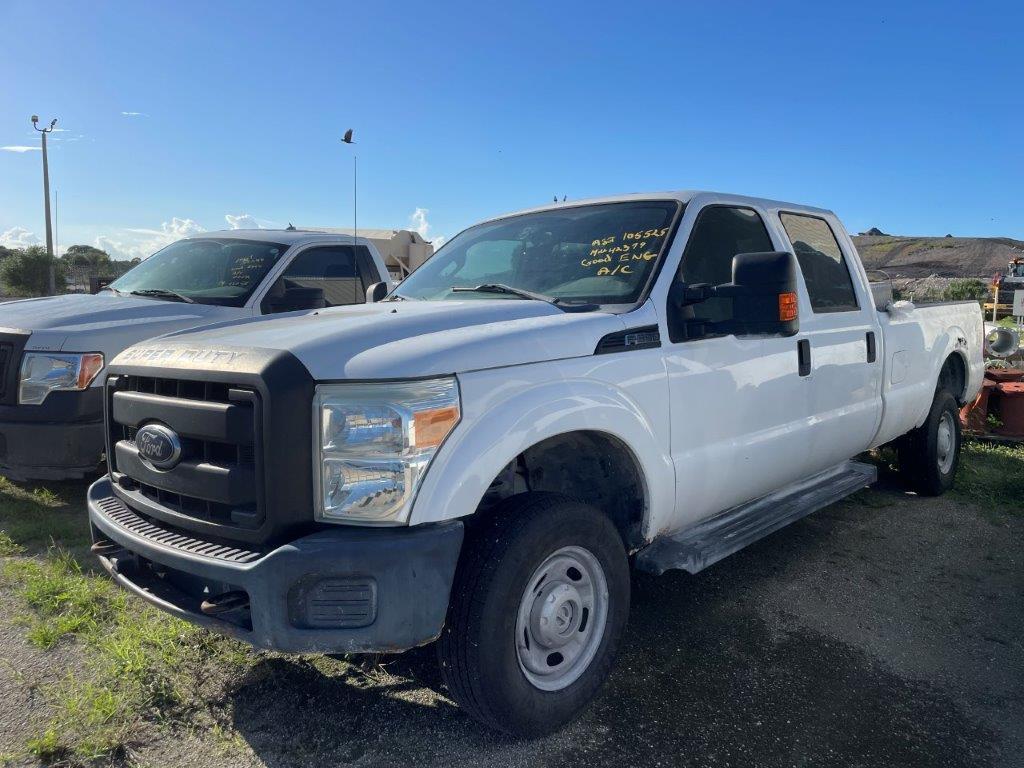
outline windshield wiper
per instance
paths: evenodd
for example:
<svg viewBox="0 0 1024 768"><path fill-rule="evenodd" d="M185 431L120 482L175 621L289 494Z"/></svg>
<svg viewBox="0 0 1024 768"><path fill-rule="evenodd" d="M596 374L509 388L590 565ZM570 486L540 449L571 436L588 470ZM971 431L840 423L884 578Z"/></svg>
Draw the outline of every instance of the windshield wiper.
<svg viewBox="0 0 1024 768"><path fill-rule="evenodd" d="M552 305L566 312L588 311L595 309L597 305L586 303L566 303L563 299L548 296L543 294L498 283L485 283L474 287L468 286L452 286L452 292L469 292L494 293L511 295L526 299L541 301Z"/></svg>
<svg viewBox="0 0 1024 768"><path fill-rule="evenodd" d="M196 303L192 298L171 290L158 288L135 290L129 292L131 295L148 296L171 299L190 304Z"/></svg>

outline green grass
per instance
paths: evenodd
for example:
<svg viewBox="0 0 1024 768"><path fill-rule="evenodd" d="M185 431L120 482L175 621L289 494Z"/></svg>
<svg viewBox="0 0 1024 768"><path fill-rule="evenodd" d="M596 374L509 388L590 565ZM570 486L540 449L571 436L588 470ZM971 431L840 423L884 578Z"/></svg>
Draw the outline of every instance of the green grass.
<svg viewBox="0 0 1024 768"><path fill-rule="evenodd" d="M42 557L8 559L1 567L0 584L16 593L27 610L17 619L27 627L26 639L45 650L62 641L77 641L85 652L85 671L69 676L44 690L55 714L25 746L30 753L47 762L62 760L87 761L116 754L146 720L186 719L203 704L202 697L208 670L214 667L236 677L257 657L239 643L208 633L158 611L120 590L106 575L87 572L70 553L55 548Z"/></svg>
<svg viewBox="0 0 1024 768"><path fill-rule="evenodd" d="M5 547L14 546L33 553L44 552L55 543L74 552L87 548L90 540L88 523L83 501L86 488L85 483L70 483L54 484L50 487L27 488L0 477L0 555L4 554Z"/></svg>
<svg viewBox="0 0 1024 768"><path fill-rule="evenodd" d="M987 511L1003 514L1024 515L1024 445L1009 445L988 443L979 441L968 441L963 446L960 464L953 493L958 498L970 502Z"/></svg>
<svg viewBox="0 0 1024 768"><path fill-rule="evenodd" d="M146 721L185 720L207 706L213 679L240 675L256 657L245 645L211 634L161 612L124 592L101 570L89 552L90 534L84 502L85 483L51 484L45 487L27 487L0 479L0 587L14 594L23 609L14 618L25 627L25 638L44 652L63 642L76 644L84 654L84 667L43 690L54 714L25 745L26 751L47 763L72 763L114 757Z"/></svg>

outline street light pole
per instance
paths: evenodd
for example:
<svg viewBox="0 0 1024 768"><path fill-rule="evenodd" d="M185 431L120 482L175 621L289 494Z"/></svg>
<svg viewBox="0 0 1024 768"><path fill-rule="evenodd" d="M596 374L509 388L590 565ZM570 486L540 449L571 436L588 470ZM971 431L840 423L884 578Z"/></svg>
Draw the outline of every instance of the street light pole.
<svg viewBox="0 0 1024 768"><path fill-rule="evenodd" d="M47 146L47 134L53 130L57 122L56 118L52 120L47 128L39 129L38 124L39 116L33 115L31 119L34 128L41 133L43 173L45 225L47 254L50 258L48 284L48 293L53 296L56 292L55 271L50 203Z"/></svg>

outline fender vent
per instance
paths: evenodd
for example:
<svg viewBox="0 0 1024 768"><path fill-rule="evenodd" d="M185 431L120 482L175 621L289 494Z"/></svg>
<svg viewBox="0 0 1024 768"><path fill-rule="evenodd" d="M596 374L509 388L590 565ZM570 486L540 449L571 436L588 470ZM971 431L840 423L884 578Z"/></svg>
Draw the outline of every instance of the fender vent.
<svg viewBox="0 0 1024 768"><path fill-rule="evenodd" d="M606 335L599 341L595 350L595 355L654 348L659 348L661 344L660 333L657 325L646 326L628 329Z"/></svg>

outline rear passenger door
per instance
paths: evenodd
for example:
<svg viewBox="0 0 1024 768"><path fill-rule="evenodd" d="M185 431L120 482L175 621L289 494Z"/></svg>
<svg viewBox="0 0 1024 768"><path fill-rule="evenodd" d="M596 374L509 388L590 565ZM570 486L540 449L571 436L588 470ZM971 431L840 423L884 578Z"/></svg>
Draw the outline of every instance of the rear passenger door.
<svg viewBox="0 0 1024 768"><path fill-rule="evenodd" d="M853 456L867 448L878 428L881 418L881 357L873 304L868 296L860 296L857 288L863 281L855 281L850 267L858 264L855 255L845 251L837 236L838 222L830 222L829 217L780 210L777 217L797 258L805 287L802 298L806 305L800 307L800 339L805 341L810 365L801 372L802 393L816 426L807 433L811 472L824 469Z"/></svg>

